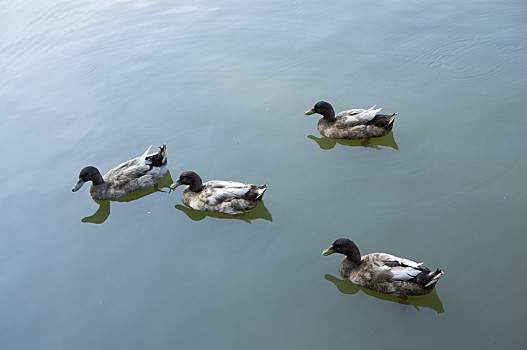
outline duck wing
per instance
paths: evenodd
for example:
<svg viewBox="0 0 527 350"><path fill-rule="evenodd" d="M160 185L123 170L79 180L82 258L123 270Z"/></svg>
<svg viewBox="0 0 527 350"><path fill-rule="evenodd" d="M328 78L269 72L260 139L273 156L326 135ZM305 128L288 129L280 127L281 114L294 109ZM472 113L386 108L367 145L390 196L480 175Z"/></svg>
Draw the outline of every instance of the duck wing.
<svg viewBox="0 0 527 350"><path fill-rule="evenodd" d="M248 193L252 186L245 184L241 183L232 181L210 181L206 183L205 193L209 205L216 205L223 202L244 197Z"/></svg>
<svg viewBox="0 0 527 350"><path fill-rule="evenodd" d="M370 258L374 263L375 268L372 272L372 279L379 281L393 282L414 281L418 275L424 272L429 272L430 270L421 264L410 260L401 258L388 254L377 253Z"/></svg>
<svg viewBox="0 0 527 350"><path fill-rule="evenodd" d="M398 113L394 113L391 115L377 114L374 118L367 122L367 125L372 125L380 127L386 127L390 125L394 120Z"/></svg>
<svg viewBox="0 0 527 350"><path fill-rule="evenodd" d="M353 109L346 111L340 112L336 117L341 120L345 123L354 124L362 123L366 123L372 120L382 108L375 109L376 106L372 106L371 108L367 109Z"/></svg>
<svg viewBox="0 0 527 350"><path fill-rule="evenodd" d="M110 170L104 177L105 181L109 181L124 182L128 181L132 178L138 178L145 175L150 169L150 165L146 165L146 159L149 152L152 146L150 146L142 156L134 158L119 165Z"/></svg>
<svg viewBox="0 0 527 350"><path fill-rule="evenodd" d="M389 282L402 282L404 281L418 284L426 288L436 283L444 273L441 269L431 270L422 263L417 263L411 260L401 258L388 254L384 254L383 264L379 268L379 272L385 276L389 273L390 277Z"/></svg>

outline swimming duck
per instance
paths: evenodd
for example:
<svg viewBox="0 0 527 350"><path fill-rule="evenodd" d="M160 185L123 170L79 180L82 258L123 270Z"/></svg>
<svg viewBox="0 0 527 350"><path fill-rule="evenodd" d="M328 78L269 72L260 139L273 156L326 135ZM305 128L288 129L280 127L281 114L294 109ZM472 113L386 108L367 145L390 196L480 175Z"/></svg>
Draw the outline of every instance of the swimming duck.
<svg viewBox="0 0 527 350"><path fill-rule="evenodd" d="M335 117L335 111L330 103L323 101L318 101L312 109L305 112L305 116L317 113L323 116L318 123L319 132L326 137L336 139L347 139L354 140L385 136L393 129L393 123L397 113L390 115L378 114L382 108L375 109L376 106L366 109L353 109L340 112Z"/></svg>
<svg viewBox="0 0 527 350"><path fill-rule="evenodd" d="M211 180L203 184L199 175L192 171L184 171L176 182L169 187L173 190L182 185L189 185L184 189L182 200L184 204L196 210L221 212L234 215L240 214L257 206L266 190L267 185L258 186L251 184L246 184L238 182L230 181Z"/></svg>
<svg viewBox="0 0 527 350"><path fill-rule="evenodd" d="M149 155L148 153L152 147L151 145L143 155L123 163L112 169L103 177L97 168L92 166L87 166L81 170L78 181L72 189L73 193L77 191L82 187L85 182L92 181L90 189L90 193L93 198L101 200L108 199L115 199L139 190L156 185L158 180L164 176L167 171L166 146L164 143L159 151Z"/></svg>
<svg viewBox="0 0 527 350"><path fill-rule="evenodd" d="M322 255L326 256L335 253L339 253L346 256L341 263L339 272L343 277L348 279L356 285L370 289L379 292L402 297L409 295L423 295L431 292L434 288L436 283L444 273L439 269L433 271L419 263L389 254L383 253L372 253L361 257L359 250L353 241L345 238L339 238L327 249L323 251Z"/></svg>

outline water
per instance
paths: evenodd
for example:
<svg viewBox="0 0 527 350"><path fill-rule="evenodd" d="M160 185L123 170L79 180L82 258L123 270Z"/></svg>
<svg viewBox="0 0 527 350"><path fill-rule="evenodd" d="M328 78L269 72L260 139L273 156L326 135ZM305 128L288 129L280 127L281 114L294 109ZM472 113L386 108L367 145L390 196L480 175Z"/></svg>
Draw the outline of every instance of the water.
<svg viewBox="0 0 527 350"><path fill-rule="evenodd" d="M5 1L0 11L0 101L2 120L0 143L5 155L0 180L1 215L0 342L2 349L235 349L381 347L432 348L522 349L527 346L523 262L527 222L524 101L527 94L527 5L521 1L348 2L144 1ZM268 185L263 205L242 218L198 214L181 205L181 190L169 194L147 190L114 202L93 202L85 188L74 194L70 190L83 166L95 165L103 172L162 143L167 143L170 174L162 180L165 187L184 170L194 170L207 179L228 179ZM352 237L363 253L386 251L445 270L434 294L400 303L394 298L355 287L338 276L340 257L320 255L337 237ZM302 114L319 100L329 100L337 110L380 105L386 113L399 112L392 135L366 142L323 139L316 129L316 117Z"/></svg>

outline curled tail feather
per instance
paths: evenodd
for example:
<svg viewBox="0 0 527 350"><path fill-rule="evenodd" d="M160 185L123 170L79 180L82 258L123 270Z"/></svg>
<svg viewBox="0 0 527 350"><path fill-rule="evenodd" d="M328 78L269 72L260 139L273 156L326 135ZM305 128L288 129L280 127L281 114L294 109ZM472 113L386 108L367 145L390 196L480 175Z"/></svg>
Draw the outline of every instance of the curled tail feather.
<svg viewBox="0 0 527 350"><path fill-rule="evenodd" d="M264 185L260 186L254 186L246 193L247 198L254 200L260 199L263 195L266 190L267 186L265 183Z"/></svg>
<svg viewBox="0 0 527 350"><path fill-rule="evenodd" d="M444 273L442 270L438 269L436 271L432 271L427 274L430 278L430 281L424 286L427 287L434 285Z"/></svg>
<svg viewBox="0 0 527 350"><path fill-rule="evenodd" d="M261 198L265 192L267 188L267 184L265 184L261 186L258 186L256 190L257 194L257 199Z"/></svg>
<svg viewBox="0 0 527 350"><path fill-rule="evenodd" d="M151 166L152 167L159 167L163 166L167 164L166 153L166 144L162 144L164 145L160 147L158 152L147 157L145 163Z"/></svg>
<svg viewBox="0 0 527 350"><path fill-rule="evenodd" d="M394 123L393 122L398 113L393 113L392 116L391 115L388 119L388 124Z"/></svg>

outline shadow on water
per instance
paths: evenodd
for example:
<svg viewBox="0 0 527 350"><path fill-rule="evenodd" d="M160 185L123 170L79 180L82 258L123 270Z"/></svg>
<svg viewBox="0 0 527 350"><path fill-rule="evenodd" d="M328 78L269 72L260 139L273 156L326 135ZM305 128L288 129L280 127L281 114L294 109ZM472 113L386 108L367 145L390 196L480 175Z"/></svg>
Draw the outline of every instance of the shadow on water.
<svg viewBox="0 0 527 350"><path fill-rule="evenodd" d="M315 141L322 150L329 150L334 148L338 144L345 146L356 147L366 147L373 148L379 150L388 147L398 150L399 148L394 138L393 132L391 132L387 135L382 137L366 139L362 140L354 140L334 139L328 138L324 136L320 137L317 137L313 135L309 135L306 137L314 141Z"/></svg>
<svg viewBox="0 0 527 350"><path fill-rule="evenodd" d="M106 221L110 214L110 202L130 202L146 196L155 192L167 192L160 189L165 188L169 188L172 183L173 182L169 171L167 173L158 181L157 186L154 186L137 191L114 200L101 200L93 199L93 201L99 204L99 208L93 215L86 217L81 220L84 223L88 223L101 224Z"/></svg>
<svg viewBox="0 0 527 350"><path fill-rule="evenodd" d="M187 215L191 220L196 221L200 221L207 217L222 219L234 219L243 221L249 223L253 220L258 219L263 219L272 222L272 216L268 209L265 206L264 202L262 201L254 208L242 214L233 215L222 213L207 211L199 211L183 205L176 205L175 208L181 211Z"/></svg>
<svg viewBox="0 0 527 350"><path fill-rule="evenodd" d="M344 294L355 294L361 291L368 295L375 297L375 298L397 303L404 305L412 305L415 309L420 310L420 307L424 307L432 309L439 313L443 313L444 311L443 305L437 294L435 289L429 294L421 296L409 296L406 298L402 298L377 292L361 287L355 285L346 279L339 279L327 273L323 278L333 283L340 292Z"/></svg>

